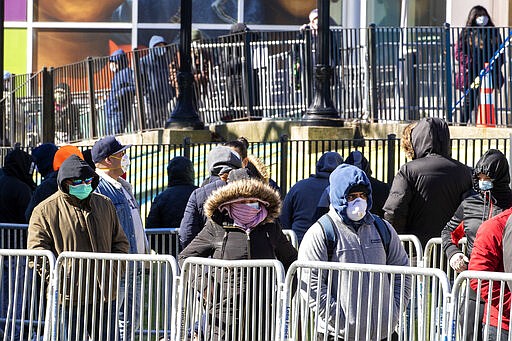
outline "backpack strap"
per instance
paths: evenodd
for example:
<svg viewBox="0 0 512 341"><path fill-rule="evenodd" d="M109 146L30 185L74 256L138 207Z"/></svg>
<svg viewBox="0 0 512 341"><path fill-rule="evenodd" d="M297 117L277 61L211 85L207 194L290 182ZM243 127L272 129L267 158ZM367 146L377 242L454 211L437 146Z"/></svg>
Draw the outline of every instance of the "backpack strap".
<svg viewBox="0 0 512 341"><path fill-rule="evenodd" d="M326 214L322 215L317 222L320 224L324 233L326 246L327 247L328 261L331 261L337 242L337 236L335 230L335 226L334 222L330 216L326 213Z"/></svg>
<svg viewBox="0 0 512 341"><path fill-rule="evenodd" d="M375 222L374 224L379 234L384 248L387 256L389 252L389 247L391 239L391 233L386 223L378 216L374 214L372 214L373 217Z"/></svg>

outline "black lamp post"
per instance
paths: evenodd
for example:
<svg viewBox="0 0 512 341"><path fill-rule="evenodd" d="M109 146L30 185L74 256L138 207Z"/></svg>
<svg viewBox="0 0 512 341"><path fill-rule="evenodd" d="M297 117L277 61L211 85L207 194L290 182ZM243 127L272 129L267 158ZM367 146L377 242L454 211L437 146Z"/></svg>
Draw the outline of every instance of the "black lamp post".
<svg viewBox="0 0 512 341"><path fill-rule="evenodd" d="M179 92L176 106L171 113L169 118L166 123L165 128L188 129L192 129L197 130L204 129L204 123L200 121L199 117L195 109L193 97L194 93L193 89L194 77L191 71L191 41L192 19L192 1L188 0L181 0L180 38L180 44L179 51L180 65L177 77Z"/></svg>
<svg viewBox="0 0 512 341"><path fill-rule="evenodd" d="M318 30L317 43L318 63L314 67L315 91L313 100L302 119L302 125L338 126L343 124L332 101L330 90L330 85L333 73L329 58L330 52L330 32L329 23L330 17L329 12L330 0L317 0L318 12Z"/></svg>

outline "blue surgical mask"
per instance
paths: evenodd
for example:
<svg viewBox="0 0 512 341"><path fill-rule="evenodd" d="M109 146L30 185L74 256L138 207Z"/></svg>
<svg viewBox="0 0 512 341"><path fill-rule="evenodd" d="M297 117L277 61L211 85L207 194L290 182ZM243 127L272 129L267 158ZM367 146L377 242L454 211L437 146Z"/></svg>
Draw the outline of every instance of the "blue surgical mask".
<svg viewBox="0 0 512 341"><path fill-rule="evenodd" d="M493 184L492 181L488 180L479 180L478 185L479 183L479 189L483 191L487 191L492 189L493 188Z"/></svg>
<svg viewBox="0 0 512 341"><path fill-rule="evenodd" d="M92 191L92 185L83 183L79 185L69 185L69 194L73 196L74 196L80 200L82 200L88 197Z"/></svg>

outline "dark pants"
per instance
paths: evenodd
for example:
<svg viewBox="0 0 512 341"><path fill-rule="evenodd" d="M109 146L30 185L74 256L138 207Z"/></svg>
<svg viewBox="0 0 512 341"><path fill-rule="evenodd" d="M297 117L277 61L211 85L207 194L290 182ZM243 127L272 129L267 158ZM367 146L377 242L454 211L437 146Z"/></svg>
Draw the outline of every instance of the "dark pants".
<svg viewBox="0 0 512 341"><path fill-rule="evenodd" d="M475 322L478 327L477 330L477 340L479 341L484 340L481 338L482 332L482 323L479 322L483 320L485 303L478 298L475 291L469 288L468 301L466 304L465 299L466 296L464 296L460 303L459 308L459 324L462 336L465 336L465 340L474 340L475 335L474 330ZM475 314L476 308L478 304L480 305L479 310L479 314L476 318ZM466 308L467 304L467 316L464 315ZM464 334L464 326L466 330Z"/></svg>
<svg viewBox="0 0 512 341"><path fill-rule="evenodd" d="M500 341L504 341L508 340L508 331L503 329L502 329L498 332L497 328L493 326L489 326L488 331L488 341L497 341L498 339L498 335L501 335ZM485 339L485 327L482 332L482 339Z"/></svg>

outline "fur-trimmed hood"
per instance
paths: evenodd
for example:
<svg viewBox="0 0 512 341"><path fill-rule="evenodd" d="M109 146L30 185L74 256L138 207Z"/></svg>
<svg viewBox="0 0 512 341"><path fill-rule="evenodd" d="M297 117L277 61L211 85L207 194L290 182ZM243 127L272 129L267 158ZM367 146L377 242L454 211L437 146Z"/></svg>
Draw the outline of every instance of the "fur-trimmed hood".
<svg viewBox="0 0 512 341"><path fill-rule="evenodd" d="M261 177L264 182L268 184L269 183L270 175L267 165L265 165L263 161L257 157L253 155L248 155L247 158L249 162L247 166L251 171L252 172L257 172L256 176Z"/></svg>
<svg viewBox="0 0 512 341"><path fill-rule="evenodd" d="M218 208L224 203L232 201L241 198L255 198L261 201L269 204L266 207L268 214L267 218L262 223L262 224L274 221L279 216L281 208L281 201L278 192L259 180L251 179L249 180L241 180L229 183L226 185L216 190L209 196L204 205L204 209L205 215L209 218L211 218L219 213Z"/></svg>

